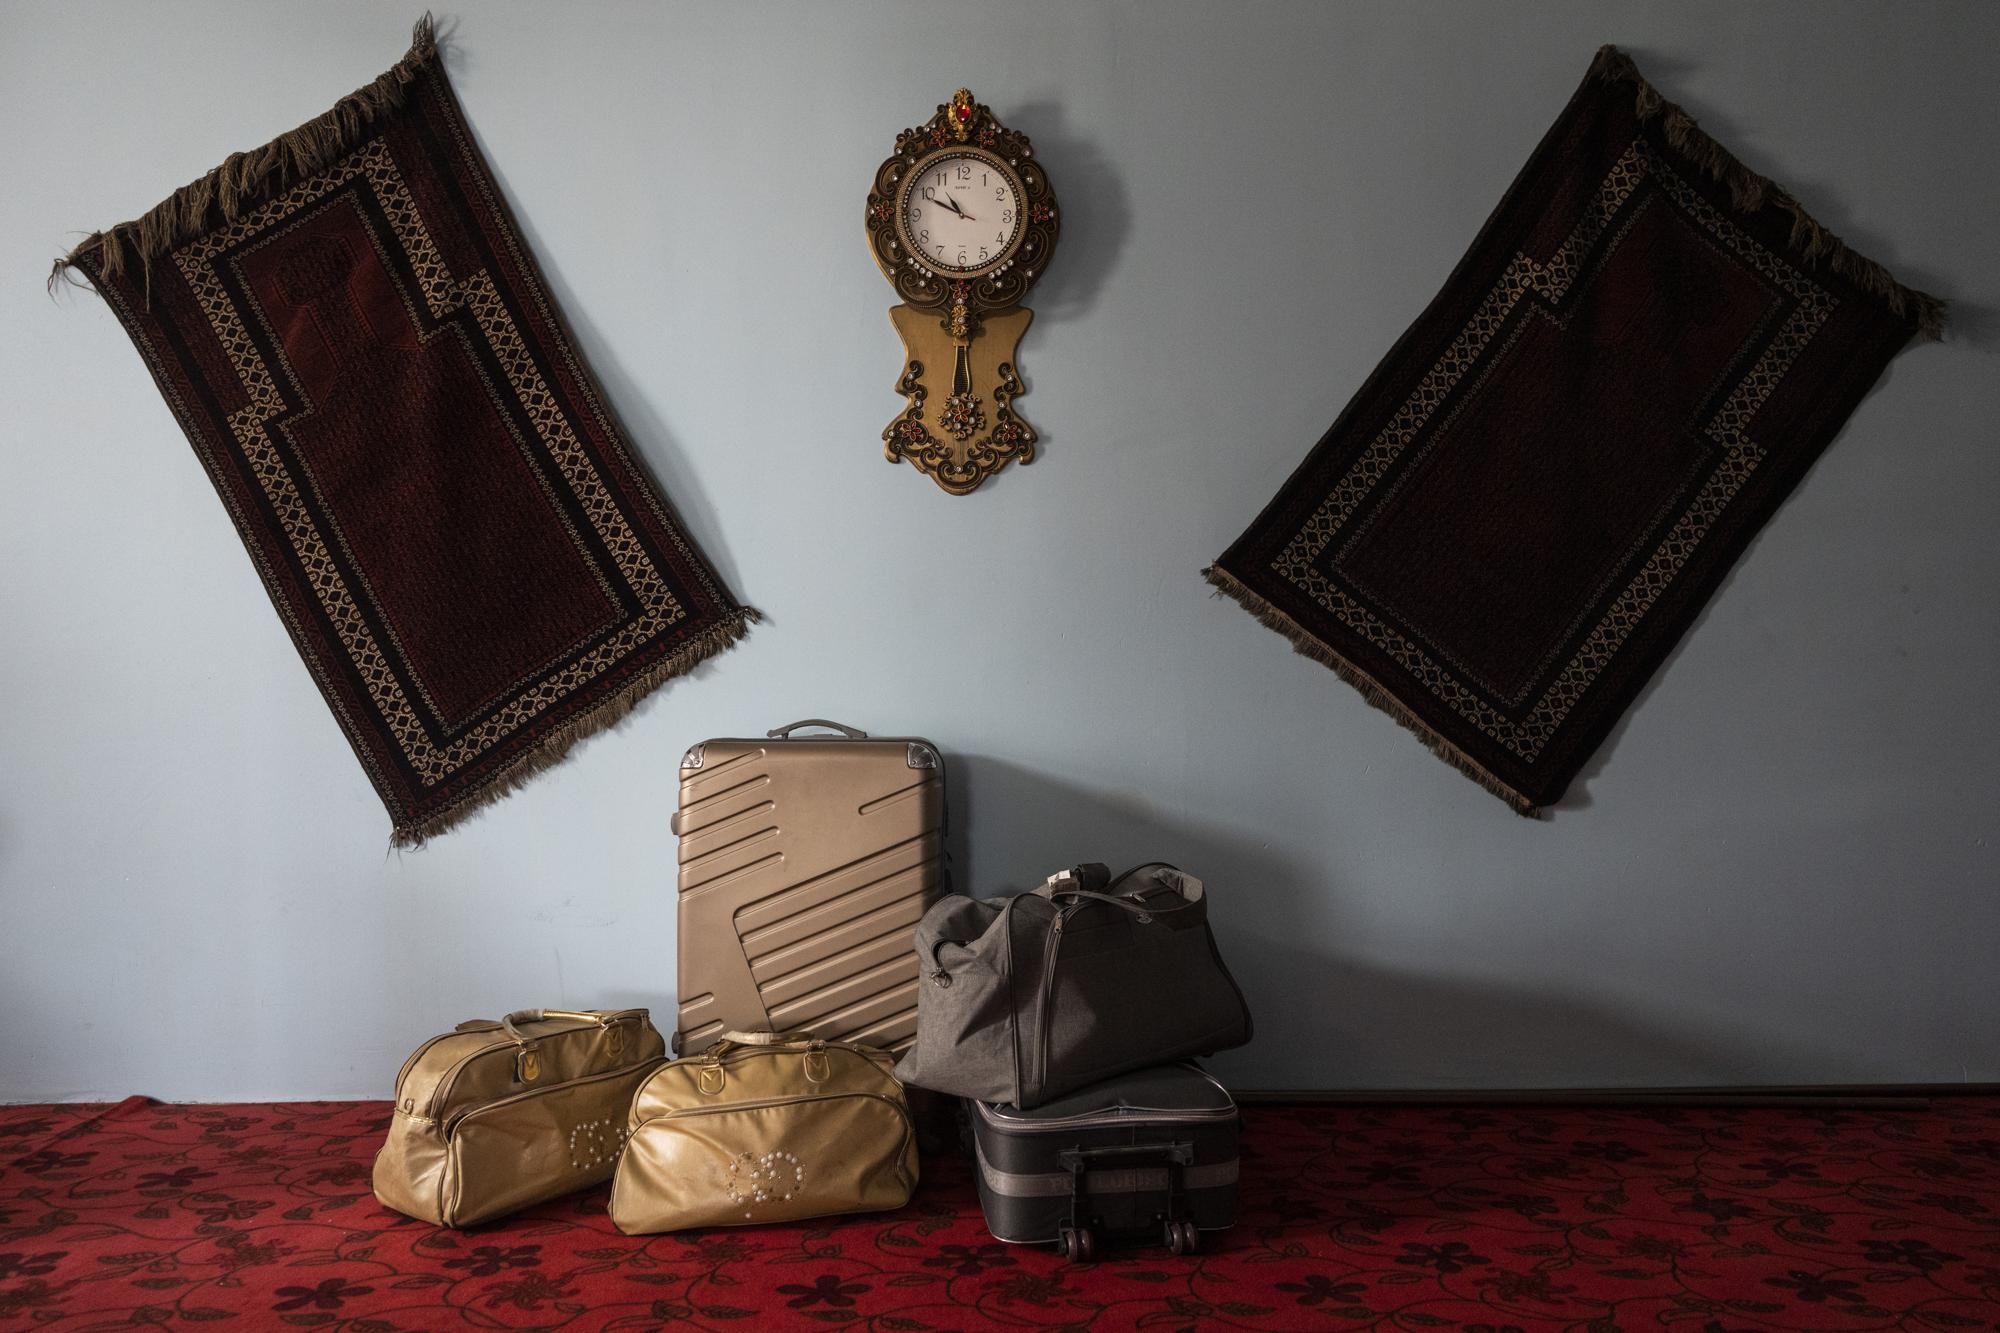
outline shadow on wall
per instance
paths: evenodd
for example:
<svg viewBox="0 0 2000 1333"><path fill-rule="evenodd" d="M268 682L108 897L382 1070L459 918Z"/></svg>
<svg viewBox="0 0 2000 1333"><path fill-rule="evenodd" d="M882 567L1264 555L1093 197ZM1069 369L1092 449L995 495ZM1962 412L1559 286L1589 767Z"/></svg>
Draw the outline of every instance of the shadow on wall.
<svg viewBox="0 0 2000 1333"><path fill-rule="evenodd" d="M578 314L582 306L548 256L550 252L516 203L514 194L483 143L479 144L498 189L530 255L538 267L566 333L595 383L594 388L606 413L622 433L636 466L651 482L663 505L682 525L730 595L752 608L759 604L745 590L713 506L696 482L666 421L589 320ZM674 683L703 681L715 674L722 659L712 657L697 663ZM646 694L613 729L622 729L657 705L663 690ZM670 1032L672 1008L633 999L631 1004L652 1008L655 1024Z"/></svg>
<svg viewBox="0 0 2000 1333"><path fill-rule="evenodd" d="M1855 196L1853 183L1808 175L1783 162L1766 160L1748 127L1697 98L1683 97L1682 89L1693 82L1698 62L1646 47L1626 47L1627 52L1662 94L1682 106L1706 131L1740 157L1749 168L1772 179L1794 195L1810 215L1859 253L1885 266L1902 284L1951 301L1945 336L1952 344L1991 354L2000 350L2000 310L1951 290L1943 273L1902 256L1888 237L1856 221L1854 207L1869 208L1869 200Z"/></svg>
<svg viewBox="0 0 2000 1333"><path fill-rule="evenodd" d="M1230 830L1162 808L1139 794L1090 791L995 757L949 753L952 870L955 889L984 898L1031 888L1056 869L1084 861L1105 861L1115 872L1148 860L1166 860L1204 879L1211 893L1211 918L1222 952L1253 1009L1258 1087L1297 1089L1561 1086L1565 1070L1596 1069L1605 1083L1635 1086L1771 1082L1774 1075L1749 1029L1733 1035L1679 1033L1625 1016L1582 996L1491 981L1431 975L1359 959L1342 947L1342 908L1367 890L1339 882L1332 868L1300 865L1251 830ZM1841 1062L1828 1052L1786 1048L1792 1069L1838 1070ZM1225 1052L1211 1063L1228 1079L1238 1058Z"/></svg>
<svg viewBox="0 0 2000 1333"><path fill-rule="evenodd" d="M1888 238L1855 223L1850 201L1866 206L1867 200L1852 200L1852 185L1802 174L1782 163L1764 160L1748 127L1701 101L1682 97L1678 89L1692 81L1698 63L1650 48L1626 48L1657 88L1684 108L1709 133L1740 156L1752 170L1763 173L1793 193L1811 215L1863 255L1884 264L1900 282L1951 301L1946 336L1949 344L1991 354L2000 350L2000 311L1950 292L1942 274L1901 258ZM1727 596L1742 567L1757 557L1757 550L1773 527L1785 522L1790 501L1760 528L1692 622L1572 782L1565 796L1551 808L1559 815L1590 807L1589 789L1611 762L1635 716L1645 709L1690 642L1701 634L1715 607ZM1881 395L1896 375L1903 356L1923 353L1923 344L1914 341L1891 359L1862 401ZM1828 447L1839 448L1852 432L1845 426ZM1815 471L1807 471L1800 488L1812 485Z"/></svg>
<svg viewBox="0 0 2000 1333"><path fill-rule="evenodd" d="M1074 319L1088 314L1113 271L1131 226L1131 210L1119 168L1094 141L1071 131L1065 107L1056 103L1028 103L1002 117L1007 124L1024 130L1033 142L1036 160L1046 164L1057 193L1059 239L1053 268L1029 295L1026 303L1050 319Z"/></svg>
<svg viewBox="0 0 2000 1333"><path fill-rule="evenodd" d="M655 406L587 316L542 239L474 127L468 126L528 251L540 271L567 334L592 375L605 411L621 430L639 468L649 477L669 511L680 521L731 594L754 607L756 601L744 591L737 567L723 538L719 518L685 462L685 452Z"/></svg>

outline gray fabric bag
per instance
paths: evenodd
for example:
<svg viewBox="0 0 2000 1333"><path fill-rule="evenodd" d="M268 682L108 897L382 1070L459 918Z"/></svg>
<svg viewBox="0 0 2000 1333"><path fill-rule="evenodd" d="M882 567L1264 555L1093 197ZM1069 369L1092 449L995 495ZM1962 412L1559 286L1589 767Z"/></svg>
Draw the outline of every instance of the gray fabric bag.
<svg viewBox="0 0 2000 1333"><path fill-rule="evenodd" d="M1207 901L1201 881L1165 863L1144 864L1112 880L1102 863L1062 871L1034 891L992 901L947 894L929 909L916 928L919 971L917 1038L896 1069L897 1078L909 1084L984 1102L1031 1108L1078 1088L1125 1072L1243 1045L1251 1039L1252 1023L1244 997L1222 962L1207 920Z"/></svg>

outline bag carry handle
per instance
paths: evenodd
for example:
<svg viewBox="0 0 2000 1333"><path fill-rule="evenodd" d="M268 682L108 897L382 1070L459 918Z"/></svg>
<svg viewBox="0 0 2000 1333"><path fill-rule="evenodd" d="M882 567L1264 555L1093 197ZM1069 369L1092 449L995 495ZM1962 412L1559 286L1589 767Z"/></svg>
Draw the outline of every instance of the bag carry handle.
<svg viewBox="0 0 2000 1333"><path fill-rule="evenodd" d="M805 1030L792 1030L776 1032L745 1030L726 1030L719 1035L716 1045L729 1044L756 1046L774 1046L795 1043L823 1042L821 1038Z"/></svg>
<svg viewBox="0 0 2000 1333"><path fill-rule="evenodd" d="M802 1029L777 1032L726 1030L702 1053L696 1073L698 1090L709 1096L720 1093L726 1085L727 1075L719 1057L732 1045L772 1048L787 1046L803 1046L803 1073L808 1082L815 1085L823 1083L831 1076L831 1064L827 1052L829 1047L865 1052L865 1048L847 1042L824 1039Z"/></svg>
<svg viewBox="0 0 2000 1333"><path fill-rule="evenodd" d="M1182 901L1170 907L1151 907L1126 896L1081 887L1100 878L1092 871L1102 871L1102 866L1094 862L1052 875L1035 893L1053 900L1061 898L1087 898L1115 905L1145 920L1193 907L1204 897L1204 886L1199 879L1165 862L1148 862L1109 879L1106 888L1117 888L1143 871L1157 868L1171 871L1180 881L1172 886Z"/></svg>
<svg viewBox="0 0 2000 1333"><path fill-rule="evenodd" d="M623 1041L613 1025L622 1022L646 1019L647 1011L638 1007L616 1011L574 1011L558 1009L530 1009L512 1012L504 1016L499 1025L517 1046L516 1068L517 1080L523 1083L536 1082L540 1074L539 1038L522 1032L516 1024L549 1020L571 1019L594 1023L599 1027L614 1032L614 1057L622 1052Z"/></svg>
<svg viewBox="0 0 2000 1333"><path fill-rule="evenodd" d="M1204 896L1204 882L1174 865L1161 861L1154 861L1139 864L1111 879L1108 888L1114 889L1144 871L1156 869L1170 871L1182 881L1175 886L1184 898L1191 902Z"/></svg>
<svg viewBox="0 0 2000 1333"><path fill-rule="evenodd" d="M812 718L799 721L767 732L767 737L773 739L790 739L792 732L805 728L814 727L835 731L852 740L867 739L867 732L825 719Z"/></svg>
<svg viewBox="0 0 2000 1333"><path fill-rule="evenodd" d="M825 1049L843 1049L866 1055L883 1054L882 1048L840 1039L825 1038L806 1030L790 1030L777 1032L753 1031L723 1031L697 1058L706 1058L721 1053L724 1048L733 1045L764 1047L802 1046L810 1053Z"/></svg>
<svg viewBox="0 0 2000 1333"><path fill-rule="evenodd" d="M1196 904L1185 900L1177 906L1162 908L1151 907L1129 898L1082 889L1065 889L1057 887L1048 894L1052 900L1091 900L1117 907L1131 914L1141 924L1159 923L1171 927L1179 924L1178 913Z"/></svg>

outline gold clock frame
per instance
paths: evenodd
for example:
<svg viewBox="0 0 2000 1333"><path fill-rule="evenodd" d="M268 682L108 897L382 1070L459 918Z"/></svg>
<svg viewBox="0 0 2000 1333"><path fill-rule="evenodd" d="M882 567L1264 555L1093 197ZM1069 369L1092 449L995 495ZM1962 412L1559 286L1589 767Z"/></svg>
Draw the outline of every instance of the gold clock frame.
<svg viewBox="0 0 2000 1333"><path fill-rule="evenodd" d="M1053 256L1060 229L1054 191L1026 136L1009 128L962 87L927 122L898 134L894 153L877 168L867 204L866 221L871 254L904 303L889 312L904 346L904 368L895 385L906 405L882 432L885 456L892 464L907 460L950 494L966 495L1011 461L1033 462L1038 435L1012 406L1025 389L1016 368L1018 345L1033 316L1021 302ZM1007 170L1019 184L1024 217L1012 247L987 268L970 271L934 267L907 245L900 218L906 192L932 161L970 150Z"/></svg>

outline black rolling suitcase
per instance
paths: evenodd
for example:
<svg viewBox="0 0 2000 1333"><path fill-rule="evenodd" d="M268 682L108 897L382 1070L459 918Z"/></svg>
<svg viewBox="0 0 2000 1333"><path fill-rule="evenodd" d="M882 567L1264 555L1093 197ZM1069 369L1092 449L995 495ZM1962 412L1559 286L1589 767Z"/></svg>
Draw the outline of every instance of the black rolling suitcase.
<svg viewBox="0 0 2000 1333"><path fill-rule="evenodd" d="M982 1208L989 1229L1000 1241L1055 1244L1066 1259L1088 1260L1105 1247L1122 1242L1163 1243L1178 1254L1199 1248L1199 1232L1225 1229L1234 1223L1238 1173L1238 1111L1227 1090L1193 1064L1157 1066L1109 1079L1026 1111L999 1104L968 1102Z"/></svg>

